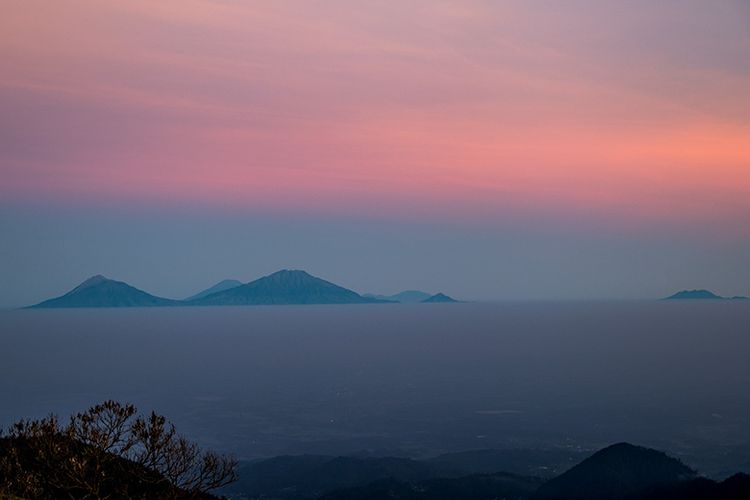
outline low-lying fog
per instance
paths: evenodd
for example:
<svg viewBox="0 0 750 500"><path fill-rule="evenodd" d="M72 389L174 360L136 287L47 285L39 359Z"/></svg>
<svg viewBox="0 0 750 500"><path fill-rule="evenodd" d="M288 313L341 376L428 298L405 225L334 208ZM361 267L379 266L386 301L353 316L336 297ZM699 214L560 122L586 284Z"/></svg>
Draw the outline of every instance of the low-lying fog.
<svg viewBox="0 0 750 500"><path fill-rule="evenodd" d="M295 306L150 309L26 310L0 312L0 426L20 417L38 417L54 411L62 416L107 398L133 402L142 410L153 409L171 418L182 432L208 446L246 458L289 453L349 453L367 449L380 454L431 455L446 451L486 448L576 446L593 447L624 440L683 453L750 445L750 303L583 302L490 304Z"/></svg>

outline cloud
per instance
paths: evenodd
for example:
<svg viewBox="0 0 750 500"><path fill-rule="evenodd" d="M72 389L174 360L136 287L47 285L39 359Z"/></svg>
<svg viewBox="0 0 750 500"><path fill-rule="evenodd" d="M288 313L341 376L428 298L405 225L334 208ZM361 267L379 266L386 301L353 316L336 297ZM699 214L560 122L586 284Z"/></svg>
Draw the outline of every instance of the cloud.
<svg viewBox="0 0 750 500"><path fill-rule="evenodd" d="M711 7L704 2L572 2L562 10L557 2L431 2L382 3L339 1L284 2L185 1L71 2L51 4L31 0L7 2L1 26L0 99L7 104L0 127L2 194L22 199L108 197L135 200L152 197L185 202L229 202L240 206L323 211L351 210L390 215L419 206L426 218L446 210L464 215L517 212L579 213L581 209L628 217L710 217L739 219L750 214L750 100L745 97L749 83L747 11L732 1Z"/></svg>

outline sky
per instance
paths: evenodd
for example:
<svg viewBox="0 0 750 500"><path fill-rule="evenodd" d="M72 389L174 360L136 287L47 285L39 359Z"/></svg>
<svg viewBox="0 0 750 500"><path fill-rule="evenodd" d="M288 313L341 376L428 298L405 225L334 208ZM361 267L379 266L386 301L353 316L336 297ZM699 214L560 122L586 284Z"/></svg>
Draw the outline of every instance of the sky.
<svg viewBox="0 0 750 500"><path fill-rule="evenodd" d="M227 277L247 281L282 268L299 268L362 292L391 293L413 287L475 300L651 298L685 288L711 288L719 294L750 294L750 5L744 0L632 0L402 1L304 1L174 0L71 1L5 0L0 25L0 306L15 307L62 293L98 272L164 296L184 297Z"/></svg>

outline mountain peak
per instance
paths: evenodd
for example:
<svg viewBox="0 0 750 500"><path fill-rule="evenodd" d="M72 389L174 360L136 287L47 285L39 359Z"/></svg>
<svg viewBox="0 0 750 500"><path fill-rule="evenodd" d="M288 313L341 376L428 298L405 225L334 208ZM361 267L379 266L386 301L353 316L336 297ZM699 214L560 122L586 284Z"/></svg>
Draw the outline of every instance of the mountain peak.
<svg viewBox="0 0 750 500"><path fill-rule="evenodd" d="M263 277L256 281L264 280L270 283L276 283L283 286L301 286L327 283L331 285L336 286L332 283L312 275L303 270L293 269L283 269Z"/></svg>
<svg viewBox="0 0 750 500"><path fill-rule="evenodd" d="M370 299L362 296L353 291L311 275L305 271L293 269L283 269L249 283L231 289L216 293L193 302L197 305L245 305L298 304L337 304L382 302L375 299Z"/></svg>
<svg viewBox="0 0 750 500"><path fill-rule="evenodd" d="M537 495L539 499L545 498L587 500L602 499L619 499L626 498L637 492L662 485L667 485L695 478L697 473L678 460L659 451L626 443L618 443L598 451L568 471L545 484L539 491Z"/></svg>
<svg viewBox="0 0 750 500"><path fill-rule="evenodd" d="M68 295L88 289L97 287L109 282L118 283L100 274L92 276L85 280L65 295Z"/></svg>
<svg viewBox="0 0 750 500"><path fill-rule="evenodd" d="M451 297L443 293L438 293L422 301L424 303L454 303L459 302Z"/></svg>
<svg viewBox="0 0 750 500"><path fill-rule="evenodd" d="M710 291L703 289L696 289L694 290L683 290L672 295L666 298L665 300L719 300L724 298Z"/></svg>
<svg viewBox="0 0 750 500"><path fill-rule="evenodd" d="M304 278L317 279L311 275L307 272L303 270L295 269L283 269L270 274L265 277L270 278L291 278L295 277L300 278Z"/></svg>
<svg viewBox="0 0 750 500"><path fill-rule="evenodd" d="M97 275L92 276L84 281L79 285L79 288L97 285L111 280L100 274L95 274Z"/></svg>
<svg viewBox="0 0 750 500"><path fill-rule="evenodd" d="M87 308L108 307L145 307L175 305L175 301L154 296L120 281L111 280L101 275L96 275L89 278L62 296L44 301L29 307L36 308L76 308L83 307Z"/></svg>

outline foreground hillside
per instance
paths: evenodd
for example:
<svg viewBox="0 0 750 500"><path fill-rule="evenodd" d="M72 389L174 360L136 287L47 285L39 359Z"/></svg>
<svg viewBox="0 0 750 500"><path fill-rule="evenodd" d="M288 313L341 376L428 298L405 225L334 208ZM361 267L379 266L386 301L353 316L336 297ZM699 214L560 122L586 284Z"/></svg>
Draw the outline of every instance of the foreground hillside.
<svg viewBox="0 0 750 500"><path fill-rule="evenodd" d="M151 499L202 499L215 498L208 492L234 481L236 464L233 459L202 450L176 433L174 427L163 417L155 414L139 415L133 406L107 401L71 417L67 425L62 425L54 415L40 420L20 420L3 432L0 442L0 498L51 499L121 499L128 498Z"/></svg>

